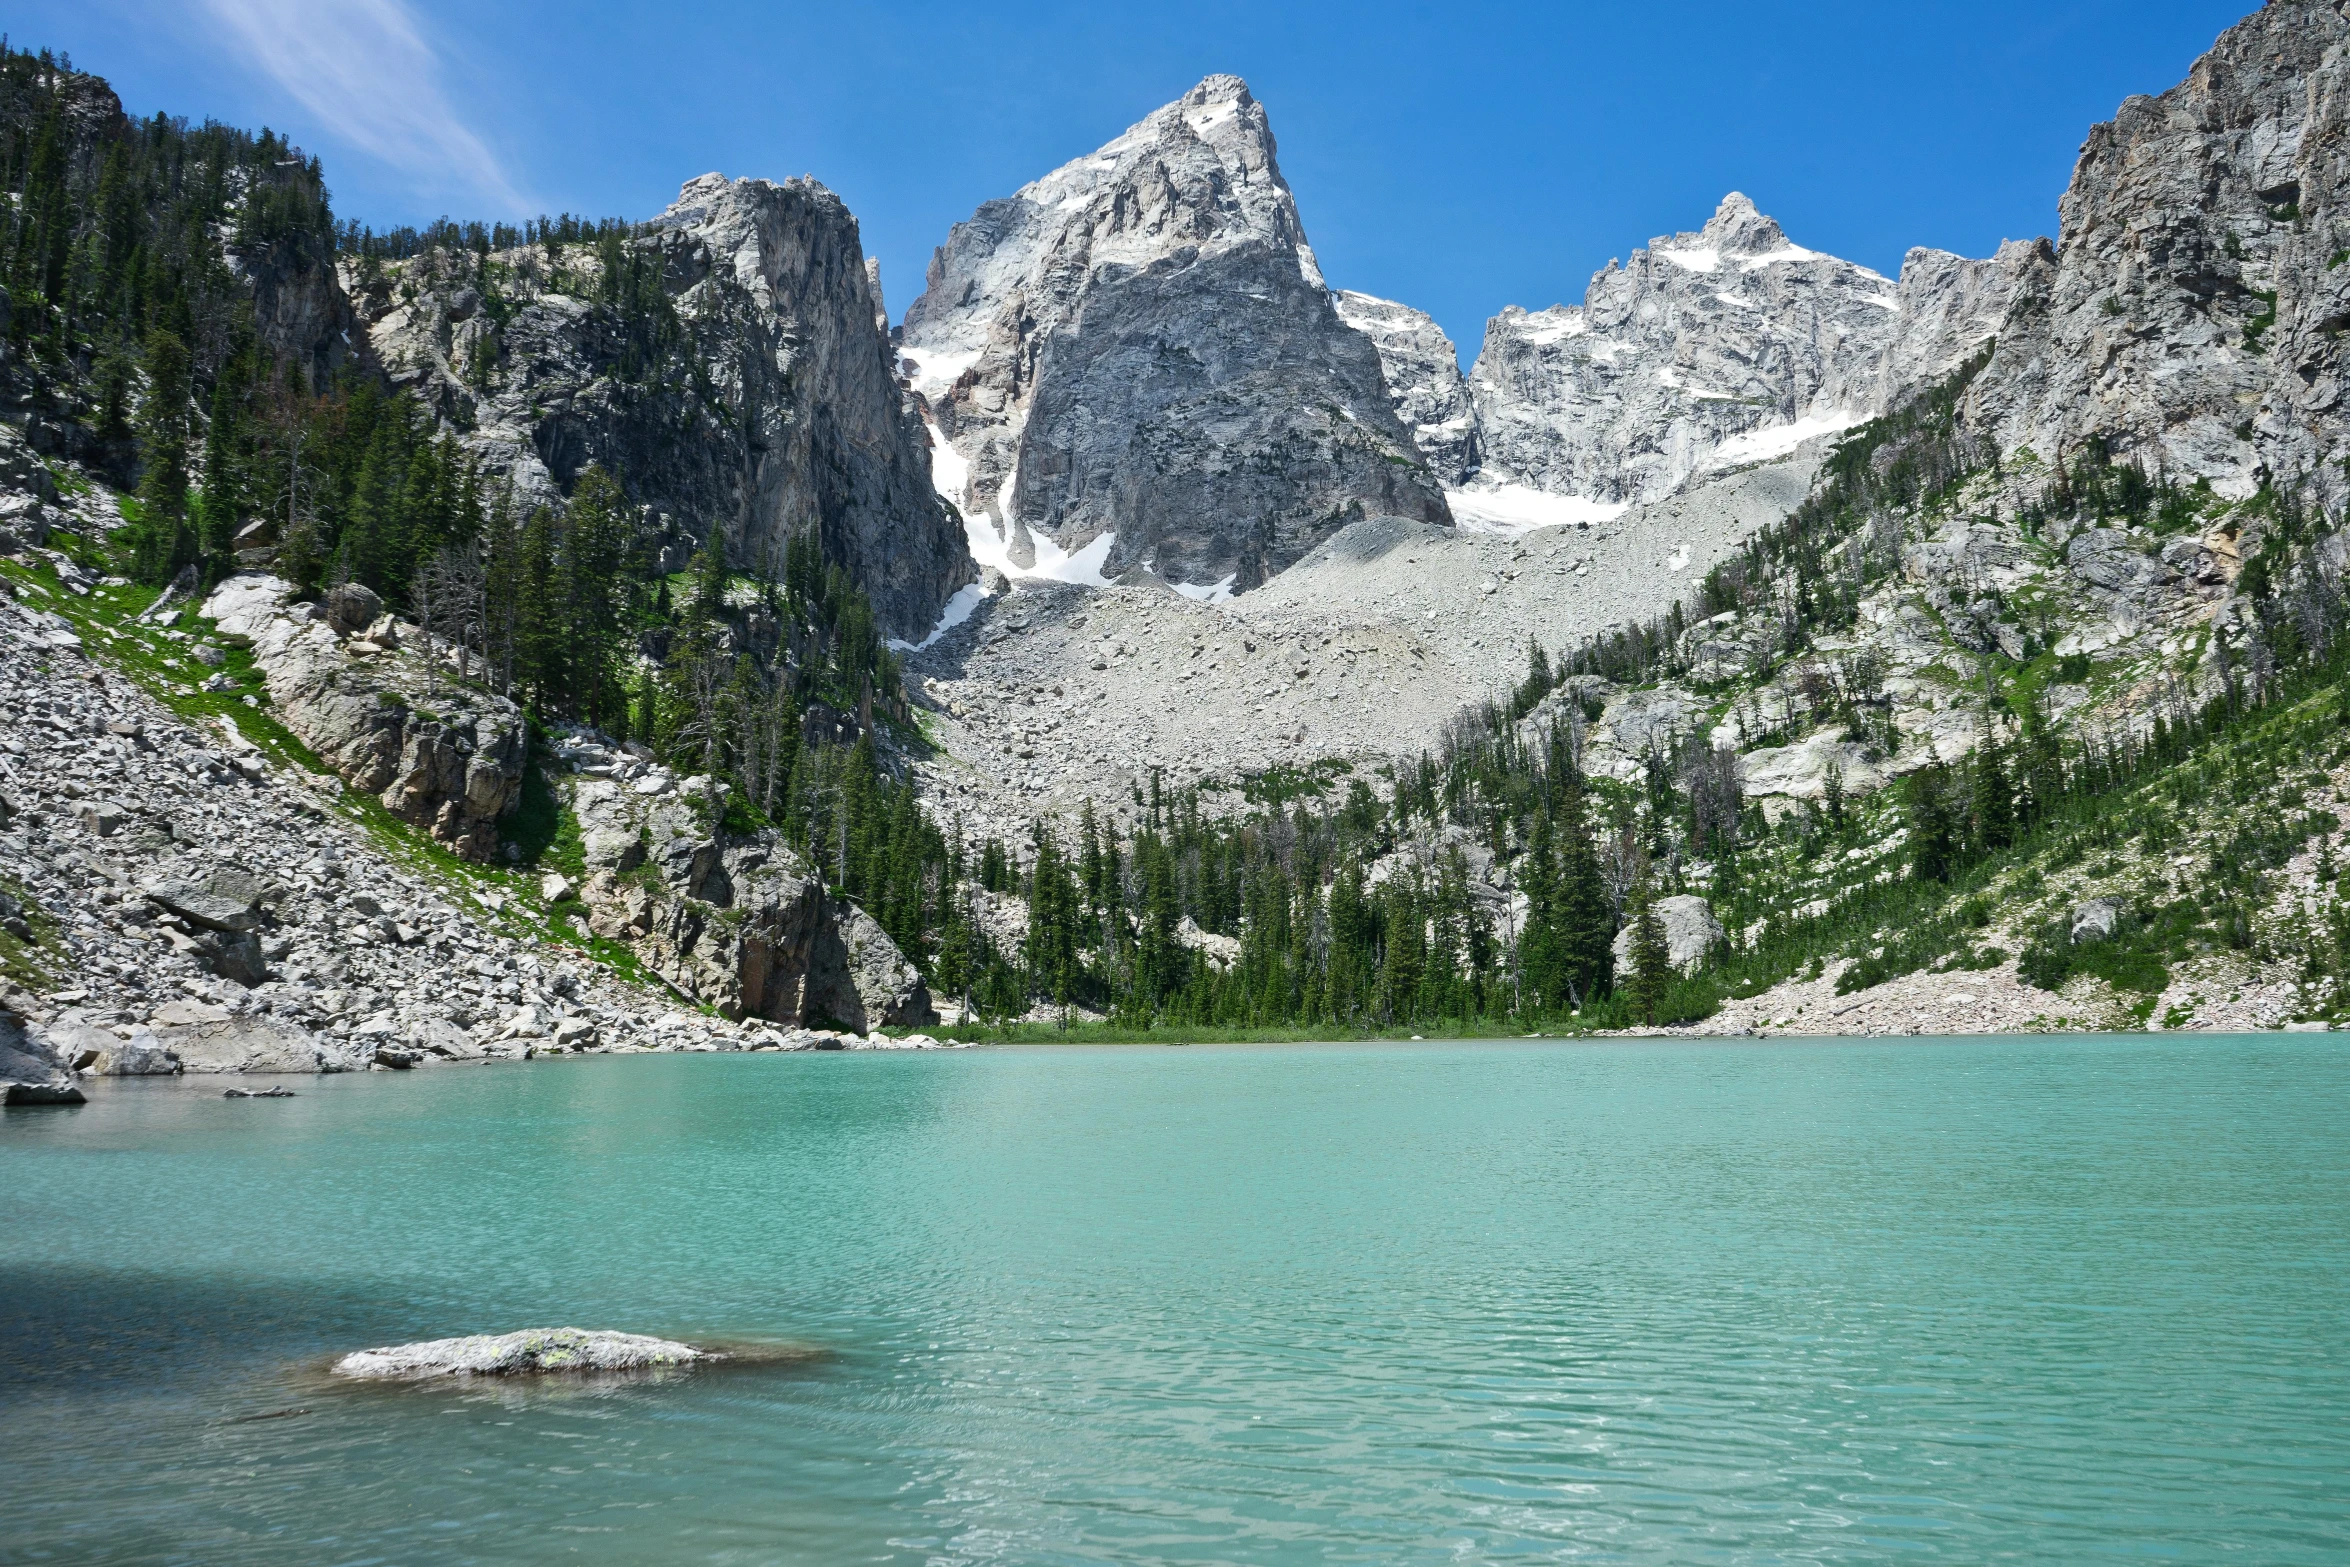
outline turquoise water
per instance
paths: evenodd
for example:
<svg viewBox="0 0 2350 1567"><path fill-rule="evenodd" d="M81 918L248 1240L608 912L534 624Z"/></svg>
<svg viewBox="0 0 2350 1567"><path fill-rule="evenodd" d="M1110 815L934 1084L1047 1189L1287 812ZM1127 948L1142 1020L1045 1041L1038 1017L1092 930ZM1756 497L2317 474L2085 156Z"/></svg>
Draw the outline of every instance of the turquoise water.
<svg viewBox="0 0 2350 1567"><path fill-rule="evenodd" d="M83 1111L9 1110L0 1125L9 1242L0 1266L0 1562L539 1563L2334 1562L2350 1559L2350 1053L2321 1036L2251 1038L1047 1049L896 1055L653 1057L315 1080L290 1101L223 1101L215 1084L110 1084ZM318 1375L333 1353L374 1343L556 1323L817 1346L823 1358L643 1385L354 1392Z"/></svg>

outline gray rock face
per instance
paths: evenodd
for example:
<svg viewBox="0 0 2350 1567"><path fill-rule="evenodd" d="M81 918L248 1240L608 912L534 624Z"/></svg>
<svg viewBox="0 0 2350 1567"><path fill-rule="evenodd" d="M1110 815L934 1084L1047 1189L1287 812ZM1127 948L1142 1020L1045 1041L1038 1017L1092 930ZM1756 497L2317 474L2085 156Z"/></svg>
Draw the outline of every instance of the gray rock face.
<svg viewBox="0 0 2350 1567"><path fill-rule="evenodd" d="M1475 407L1453 343L1431 317L1411 307L1353 291L1338 291L1334 302L1341 320L1369 338L1377 350L1394 409L1433 472L1448 486L1457 486L1479 466Z"/></svg>
<svg viewBox="0 0 2350 1567"><path fill-rule="evenodd" d="M313 388L323 389L352 358L356 320L350 301L341 287L330 255L312 253L311 246L300 238L240 248L233 244L224 246L223 257L232 275L244 285L252 304L256 333L278 358L293 362Z"/></svg>
<svg viewBox="0 0 2350 1567"><path fill-rule="evenodd" d="M343 1357L333 1366L337 1374L360 1379L419 1380L455 1376L501 1376L552 1373L614 1373L664 1369L724 1358L687 1344L640 1335L564 1327L495 1335L479 1335L363 1350Z"/></svg>
<svg viewBox="0 0 2350 1567"><path fill-rule="evenodd" d="M1657 898L1655 907L1666 933L1668 954L1673 967L1685 974L1694 972L1716 945L1727 939L1707 900L1689 894ZM1628 924L1615 937L1613 948L1616 971L1620 975L1630 971L1632 927Z"/></svg>
<svg viewBox="0 0 2350 1567"><path fill-rule="evenodd" d="M1920 246L1907 252L1898 282L1898 302L1889 354L1878 372L1872 413L1885 411L1908 393L1926 388L1950 375L2001 332L2014 301L2043 286L2054 265L2055 251L2045 238L2005 241L1991 259L1972 259Z"/></svg>
<svg viewBox="0 0 2350 1567"><path fill-rule="evenodd" d="M923 1026L938 1021L922 978L876 921L852 905L837 903L793 851L771 833L721 842L708 836L693 802L651 770L628 782L582 778L571 797L597 868L578 892L588 905L590 926L599 936L632 944L643 962L680 989L734 1020L757 1018L790 1025L832 1024L864 1033L881 1026ZM629 871L648 863L659 876L631 876Z"/></svg>
<svg viewBox="0 0 2350 1567"><path fill-rule="evenodd" d="M485 692L431 684L411 658L357 652L367 646L336 635L334 615L347 625L366 607L358 598L335 599L326 620L310 618L306 606L287 607L291 584L256 573L241 573L222 582L203 608L225 634L250 640L279 717L350 785L376 795L388 811L428 831L465 858L487 861L499 846L499 821L519 805L527 740L521 713L510 701Z"/></svg>
<svg viewBox="0 0 2350 1567"><path fill-rule="evenodd" d="M1799 247L1743 195L1731 193L1701 231L1659 238L1593 277L1582 304L1530 312L1513 305L1492 320L1470 379L1484 480L1609 503L1655 500L1702 474L1784 454L1806 439L1832 433L1886 410L1902 392L1946 374L1994 333L2035 251L2016 245L1981 263L1922 248L1909 253L1899 284L1863 267Z"/></svg>
<svg viewBox="0 0 2350 1567"><path fill-rule="evenodd" d="M8 1010L0 1010L0 1105L82 1104L86 1097L74 1084L71 1066L45 1034L37 1029L28 1029L23 1019Z"/></svg>
<svg viewBox="0 0 2350 1567"><path fill-rule="evenodd" d="M2277 0L2227 31L2180 85L2158 97L2133 97L2089 135L2064 198L2055 261L2011 307L1995 357L1970 393L1967 418L2010 452L2021 445L2052 461L2096 435L2178 478L2208 478L2223 496L2251 494L2265 474L2281 480L2308 473L2339 496L2345 328L2350 328L2350 265L2343 264L2346 179L2350 181L2350 8L2341 0Z"/></svg>
<svg viewBox="0 0 2350 1567"><path fill-rule="evenodd" d="M943 490L1018 568L1036 564L1036 534L1073 553L1104 534L1115 535L1097 569L1111 575L1141 563L1180 583L1254 585L1348 521L1380 513L1449 521L1440 489L1392 409L1374 345L1340 319L1305 239L1264 112L1238 77L1214 76L1107 144L956 224L901 330L901 361L951 449L938 465Z"/></svg>
<svg viewBox="0 0 2350 1567"><path fill-rule="evenodd" d="M377 278L349 274L371 346L396 383L412 386L442 413L493 475L512 479L525 503L557 498L592 461L625 478L651 529L674 540L678 562L712 528L723 529L738 567L779 569L787 539L814 530L871 596L885 630L915 637L929 631L946 599L975 575L959 529L932 489L921 422L893 380L891 352L855 220L835 194L812 180L728 180L712 173L686 183L677 201L622 247L623 264L652 279L658 298L611 303L596 248L573 246L553 261L537 248L503 252L485 264L436 252ZM500 311L487 309L483 287L500 292Z"/></svg>
<svg viewBox="0 0 2350 1567"><path fill-rule="evenodd" d="M2175 579L2179 574L2125 531L2093 528L2074 536L2065 547L2065 561L2074 573L2091 586L2111 592L2130 593Z"/></svg>
<svg viewBox="0 0 2350 1567"><path fill-rule="evenodd" d="M2125 906L2120 900L2112 898L2099 898L2086 901L2074 907L2070 919L2070 937L2075 946L2111 939L2120 925L2125 913Z"/></svg>

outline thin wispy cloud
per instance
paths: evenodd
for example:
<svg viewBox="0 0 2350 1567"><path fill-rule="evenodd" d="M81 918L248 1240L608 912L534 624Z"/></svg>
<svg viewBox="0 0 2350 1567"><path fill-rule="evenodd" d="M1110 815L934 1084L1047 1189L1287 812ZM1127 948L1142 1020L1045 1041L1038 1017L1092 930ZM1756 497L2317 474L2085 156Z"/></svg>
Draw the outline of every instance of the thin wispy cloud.
<svg viewBox="0 0 2350 1567"><path fill-rule="evenodd" d="M444 64L404 0L201 0L205 8L229 31L244 57L342 140L402 171L426 190L468 189L497 214L522 214L532 205L516 188L495 154L457 112L446 89Z"/></svg>

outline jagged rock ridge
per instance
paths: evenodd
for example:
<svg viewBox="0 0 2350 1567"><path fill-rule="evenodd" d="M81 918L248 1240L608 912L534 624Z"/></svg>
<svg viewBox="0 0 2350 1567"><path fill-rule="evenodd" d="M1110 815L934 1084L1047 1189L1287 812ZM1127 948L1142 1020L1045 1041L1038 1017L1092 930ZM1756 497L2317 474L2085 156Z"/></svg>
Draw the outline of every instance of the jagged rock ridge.
<svg viewBox="0 0 2350 1567"><path fill-rule="evenodd" d="M941 484L973 520L974 548L1019 569L1037 565L1039 536L1050 540L1048 555L1081 550L1107 534L1092 575L1144 564L1178 583L1253 585L1350 520L1379 513L1448 521L1440 489L1391 407L1376 348L1341 319L1308 246L1263 109L1237 77L1213 76L1102 148L975 212L933 257L925 292L908 311L899 343L912 386L929 401L943 442Z"/></svg>
<svg viewBox="0 0 2350 1567"><path fill-rule="evenodd" d="M2179 479L2208 479L2222 495L2248 496L2267 478L2314 477L2329 495L2339 496L2345 330L2350 328L2350 224L2342 203L2350 162L2350 7L2341 0L2277 0L2226 31L2181 84L2158 97L2134 96L2089 135L2060 206L2061 232L2052 263L2013 304L1993 360L1972 390L1966 417L2008 451L2025 446L2053 461L2097 436Z"/></svg>
<svg viewBox="0 0 2350 1567"><path fill-rule="evenodd" d="M677 201L628 243L625 260L656 267L661 302L598 303L604 282L598 262L577 252L554 264L527 248L497 254L486 268L437 254L384 274L348 269L370 346L395 383L414 387L526 504L555 497L592 461L620 475L681 560L710 527L724 530L738 566L779 570L785 540L812 529L858 578L888 630L919 636L973 571L958 528L934 495L920 419L895 385L878 288L861 249L857 223L837 196L813 180L729 180L713 173L686 183Z"/></svg>
<svg viewBox="0 0 2350 1567"><path fill-rule="evenodd" d="M1733 192L1700 231L1659 238L1593 277L1583 304L1532 311L1513 305L1492 319L1470 379L1482 480L1607 503L1655 500L1707 472L1786 453L1802 440L1848 427L1887 408L1901 393L1945 374L1992 336L2036 250L2012 243L1988 262L1922 249L1909 252L1899 281L1795 244L1744 195Z"/></svg>

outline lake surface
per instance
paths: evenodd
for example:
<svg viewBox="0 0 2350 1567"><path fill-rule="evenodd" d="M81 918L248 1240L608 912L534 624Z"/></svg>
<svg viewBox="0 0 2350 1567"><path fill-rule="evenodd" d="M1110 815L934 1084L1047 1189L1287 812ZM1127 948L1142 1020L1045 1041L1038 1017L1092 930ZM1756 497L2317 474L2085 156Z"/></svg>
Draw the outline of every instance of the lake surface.
<svg viewBox="0 0 2350 1567"><path fill-rule="evenodd" d="M0 1271L0 1562L383 1563L2328 1562L2350 1555L2350 1051L2325 1036L2215 1038L1008 1049L921 1055L643 1057L295 1081L292 1101L224 1101L215 1082L105 1084L84 1110L10 1110L0 1121L0 1184L11 1216ZM820 1360L617 1385L351 1390L319 1374L332 1355L377 1343L556 1324L815 1346Z"/></svg>

